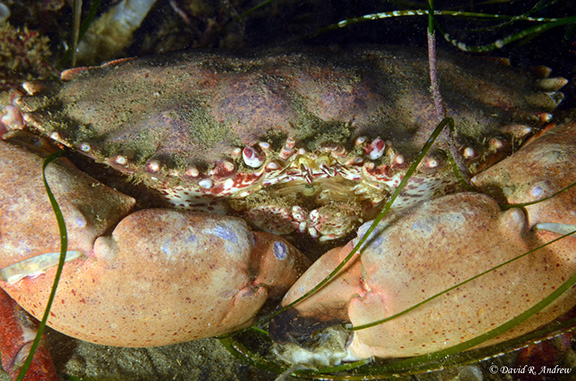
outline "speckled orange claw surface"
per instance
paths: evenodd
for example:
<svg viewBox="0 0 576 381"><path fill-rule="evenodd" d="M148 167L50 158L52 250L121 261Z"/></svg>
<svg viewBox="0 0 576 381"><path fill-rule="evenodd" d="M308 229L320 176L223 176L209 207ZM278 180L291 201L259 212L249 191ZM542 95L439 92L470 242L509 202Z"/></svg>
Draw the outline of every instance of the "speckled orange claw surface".
<svg viewBox="0 0 576 381"><path fill-rule="evenodd" d="M448 288L569 232L575 230L576 191L572 188L543 202L523 207L502 208L490 194L511 204L518 204L544 199L575 182L576 124L570 123L555 127L512 156L477 176L471 182L488 194L468 192L449 195L424 203L404 213L392 213L384 218L348 268L323 289L276 319L273 332L279 341L288 342L295 337L304 336L323 326L349 321L355 326L371 323L396 314ZM504 323L531 307L556 289L576 271L574 260L575 237L567 237L451 291L402 316L374 327L355 331L347 348L349 359L375 357L403 357L423 354L446 348L471 339ZM356 240L342 248L329 252L312 266L296 283L284 298L283 305L290 303L321 281L351 250ZM568 311L576 303L576 293L572 289L541 312L512 330L484 344L499 342L533 330ZM360 237L368 227L367 223L359 231Z"/></svg>
<svg viewBox="0 0 576 381"><path fill-rule="evenodd" d="M148 209L130 212L134 200L107 187L77 170L61 163L50 164L47 176L68 224L70 262L66 264L48 324L55 329L87 341L118 346L158 346L226 333L247 325L260 309L271 292L278 298L307 266L307 259L285 240L266 233L252 233L245 222L237 218L166 209ZM55 262L45 257L59 250L59 236L54 216L43 189L41 178L41 158L25 149L1 141L1 168L13 181L2 182L2 244L3 248L18 247L27 257L12 259L12 266L5 265L11 258L4 258L2 287L24 308L40 319L54 278ZM86 190L94 190L96 196L88 198ZM30 218L15 218L13 212Z"/></svg>

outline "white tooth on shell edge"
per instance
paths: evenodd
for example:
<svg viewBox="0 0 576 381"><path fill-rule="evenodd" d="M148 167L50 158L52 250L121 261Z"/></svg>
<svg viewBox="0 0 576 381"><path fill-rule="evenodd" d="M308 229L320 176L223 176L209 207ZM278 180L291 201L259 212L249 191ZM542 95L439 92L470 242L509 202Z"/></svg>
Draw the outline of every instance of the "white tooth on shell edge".
<svg viewBox="0 0 576 381"><path fill-rule="evenodd" d="M198 182L198 184L199 186L204 189L208 189L212 188L213 185L213 181L209 179L203 179Z"/></svg>
<svg viewBox="0 0 576 381"><path fill-rule="evenodd" d="M234 165L231 161L227 160L223 160L222 162L222 166L226 171L231 172L235 169Z"/></svg>
<svg viewBox="0 0 576 381"><path fill-rule="evenodd" d="M127 165L128 161L126 157L122 155L117 155L112 159L113 163L123 166Z"/></svg>
<svg viewBox="0 0 576 381"><path fill-rule="evenodd" d="M160 163L158 160L152 159L154 160L150 160L147 164L146 167L149 172L156 173L160 171L161 164Z"/></svg>
<svg viewBox="0 0 576 381"><path fill-rule="evenodd" d="M489 145L490 149L494 150L498 150L504 147L504 144L501 139L495 138L493 138L489 140Z"/></svg>
<svg viewBox="0 0 576 381"><path fill-rule="evenodd" d="M404 155L400 154L393 154L391 158L393 162L397 165L403 165L406 163L406 159Z"/></svg>
<svg viewBox="0 0 576 381"><path fill-rule="evenodd" d="M471 159L477 156L477 154L473 147L465 147L462 153L463 157L466 159Z"/></svg>
<svg viewBox="0 0 576 381"><path fill-rule="evenodd" d="M191 166L187 168L186 173L185 171L186 176L191 177L198 177L199 175L199 171L195 166Z"/></svg>
<svg viewBox="0 0 576 381"><path fill-rule="evenodd" d="M435 168L439 166L439 162L436 158L430 157L426 157L424 160L424 165L428 168Z"/></svg>

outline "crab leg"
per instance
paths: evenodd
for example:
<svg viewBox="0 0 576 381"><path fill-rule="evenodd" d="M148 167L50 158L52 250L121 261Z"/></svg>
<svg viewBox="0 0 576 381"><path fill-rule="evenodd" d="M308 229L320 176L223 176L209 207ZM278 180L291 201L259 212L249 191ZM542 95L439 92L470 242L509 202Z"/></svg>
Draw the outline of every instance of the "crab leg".
<svg viewBox="0 0 576 381"><path fill-rule="evenodd" d="M472 180L478 188L492 195L471 192L449 195L423 203L404 213L396 213L385 217L355 260L326 287L272 323L272 334L280 341L290 341L293 337L307 335L321 327L341 321L350 321L356 326L371 323L396 314L444 290L558 237L560 232L576 231L575 200L576 189L572 188L543 202L521 208L502 210L495 198L513 203L526 202L552 195L576 181L575 161L576 125L568 124L555 128L511 157ZM449 347L473 338L507 321L536 304L576 272L573 257L576 237L567 237L445 294L402 316L371 328L355 331L346 351L348 359L379 357L401 357L419 355ZM563 314L576 303L576 292L572 289L545 309L512 330L484 344L499 342L528 332ZM286 295L282 305L290 303L322 280L338 262L350 252L355 240L338 251L330 251L317 263L333 263L330 270L314 264L297 282ZM369 225L364 225L359 232L360 237Z"/></svg>
<svg viewBox="0 0 576 381"><path fill-rule="evenodd" d="M16 379L21 367L25 360L36 334L37 325L35 321L17 304L2 290L0 290L0 352L2 355L2 366L9 374L12 379ZM41 343L34 355L33 360L24 380L58 380L56 373L50 354L45 346Z"/></svg>

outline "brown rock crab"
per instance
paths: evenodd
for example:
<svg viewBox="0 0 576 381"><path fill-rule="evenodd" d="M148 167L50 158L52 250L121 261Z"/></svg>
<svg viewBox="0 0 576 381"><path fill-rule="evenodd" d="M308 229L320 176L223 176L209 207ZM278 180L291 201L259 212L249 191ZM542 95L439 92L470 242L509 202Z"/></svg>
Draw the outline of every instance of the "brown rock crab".
<svg viewBox="0 0 576 381"><path fill-rule="evenodd" d="M20 149L15 146L26 139L18 130L27 128L128 175L127 192L138 199L139 211L131 212L135 200L111 191L62 164L55 178L72 177L71 183L62 180L62 198L72 200L67 217L72 222L70 250L80 253L68 266L50 324L64 332L89 341L126 346L160 345L224 333L244 326L253 318L269 293L279 297L307 263L288 241L268 233L252 233L238 218L196 213L224 213L245 218L255 229L282 235L306 252L316 239L315 252L329 248L330 241L350 238L361 223L372 218L404 176L409 165L438 122L429 96L426 58L416 50L391 48L319 53L266 53L242 58L208 53L181 53L163 57L117 60L99 67L71 69L62 73L62 81L25 83L23 91L15 91L2 116L3 151L2 230L15 234L2 236L4 274L17 273L3 278L2 287L33 315L40 315L51 269L22 270L22 259L56 251L58 234L53 230L54 243L39 238L23 247L20 240L33 237L39 229L9 213L23 213L40 191L34 188L36 180L20 174L40 163L32 153L40 143L38 139ZM517 169L491 184L488 180L497 166L481 172L515 150L552 118L550 113L563 98L558 91L566 81L543 74L538 83L498 62L464 60L460 56L444 55L438 63L444 99L457 124L456 145L468 170L476 177L473 183L492 196L463 193L444 150L436 148L424 159L395 204L393 217L412 225L434 206L439 216L467 209L467 196L479 214L455 218L463 222L457 227L446 228L439 217L422 228L436 251L460 252L450 241L433 239L437 234L470 232L470 240L485 243L469 225L480 224L504 239L494 251L515 255L532 246L544 233L533 236L526 232L539 222L572 224L573 201L563 202L553 222L544 209L537 218L516 210L501 215L493 197L510 196L524 177L505 186ZM367 286L387 267L378 261L356 265L346 294L335 304L344 309L352 298L367 296ZM550 195L567 183L529 188L532 196ZM355 351L354 355L405 356L421 353L411 349L392 353ZM39 205L32 222L50 226L47 207ZM560 151L564 157L574 144L571 124L560 133L568 143ZM371 320L385 304L377 304L360 318ZM7 196L16 189L32 192L19 197L24 205ZM94 176L105 179L100 169L78 162ZM103 206L88 207L81 198L88 194ZM502 316L518 313L526 304L501 310ZM571 255L570 247L565 245L549 255ZM349 319L340 309L327 320ZM316 276L317 264L302 279L302 283ZM138 335L139 329L152 330L154 338ZM534 173L550 170L545 165L534 164ZM566 277L571 268L567 266L553 276ZM358 344L358 333L354 346L378 347L366 341ZM544 323L559 314L556 310L536 324ZM119 296L127 298L120 309L114 302ZM90 280L84 287L76 283L79 276ZM445 259L429 256L432 263L442 264ZM94 315L105 315L95 328ZM396 348L409 347L402 337ZM545 150L556 144L543 139ZM151 293L153 282L164 285ZM319 315L336 309L329 304ZM420 267L428 272L433 266L423 263ZM573 304L573 296L558 303ZM466 274L453 274L454 279L463 279ZM560 173L573 173L567 166Z"/></svg>

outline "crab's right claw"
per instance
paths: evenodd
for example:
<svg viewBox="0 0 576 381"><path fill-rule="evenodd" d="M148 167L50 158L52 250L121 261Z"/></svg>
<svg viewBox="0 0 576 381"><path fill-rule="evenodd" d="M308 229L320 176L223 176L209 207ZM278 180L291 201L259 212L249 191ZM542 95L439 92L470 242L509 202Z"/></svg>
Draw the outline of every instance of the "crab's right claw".
<svg viewBox="0 0 576 381"><path fill-rule="evenodd" d="M502 209L498 201L512 203L526 202L552 195L576 181L576 124L566 124L553 129L498 165L477 176L472 182L487 194L469 192L450 195L422 203L407 212L387 215L380 223L361 250L359 259L320 291L297 305L284 316L277 317L270 326L280 341L309 334L320 327L347 319L355 326L376 322L399 313L447 289L505 262L528 252L524 257L450 291L403 315L372 327L355 331L347 349L349 359L375 357L402 357L420 355L452 346L476 337L514 318L546 297L573 275L576 270L574 259L575 237L570 237L535 251L544 242L576 229L576 186L543 202L521 208ZM576 304L576 291L570 290L539 313L513 329L482 345L503 341L530 331L559 317ZM282 303L286 305L303 295L327 276L350 250L349 246L340 252L330 252L307 271L291 289ZM324 312L327 305L332 309L332 322ZM360 237L368 229L367 224L359 230ZM277 334L288 331L290 336Z"/></svg>

